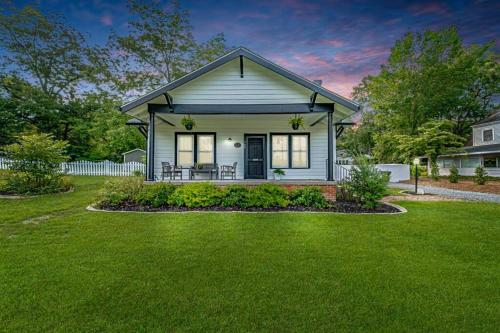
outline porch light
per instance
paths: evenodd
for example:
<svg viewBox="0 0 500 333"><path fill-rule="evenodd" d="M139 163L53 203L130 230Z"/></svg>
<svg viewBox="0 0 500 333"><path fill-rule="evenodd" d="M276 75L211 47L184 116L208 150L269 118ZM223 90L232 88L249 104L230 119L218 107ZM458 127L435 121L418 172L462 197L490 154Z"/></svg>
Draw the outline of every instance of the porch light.
<svg viewBox="0 0 500 333"><path fill-rule="evenodd" d="M415 166L415 195L418 194L418 178L419 166L420 160L418 157L414 159L413 162Z"/></svg>
<svg viewBox="0 0 500 333"><path fill-rule="evenodd" d="M232 142L232 138L230 137L228 138L227 139L228 142Z"/></svg>

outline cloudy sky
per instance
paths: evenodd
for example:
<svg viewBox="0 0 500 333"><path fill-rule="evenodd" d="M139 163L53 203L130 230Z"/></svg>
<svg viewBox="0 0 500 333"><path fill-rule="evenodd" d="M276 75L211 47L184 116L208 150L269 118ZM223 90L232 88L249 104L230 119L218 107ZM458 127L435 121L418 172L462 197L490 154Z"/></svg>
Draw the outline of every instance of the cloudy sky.
<svg viewBox="0 0 500 333"><path fill-rule="evenodd" d="M354 87L366 74L375 74L387 57L394 42L406 32L455 25L467 44L494 41L498 52L500 42L500 1L409 1L389 1L335 0L331 1L281 0L226 1L220 0L192 0L180 2L190 11L195 38L205 40L217 33L224 32L229 46L244 46L309 79L322 79L324 86L348 97ZM77 1L67 0L40 0L41 10L61 12L78 29L88 34L94 43L103 43L111 28L122 33L127 29L127 10L124 1L102 0Z"/></svg>

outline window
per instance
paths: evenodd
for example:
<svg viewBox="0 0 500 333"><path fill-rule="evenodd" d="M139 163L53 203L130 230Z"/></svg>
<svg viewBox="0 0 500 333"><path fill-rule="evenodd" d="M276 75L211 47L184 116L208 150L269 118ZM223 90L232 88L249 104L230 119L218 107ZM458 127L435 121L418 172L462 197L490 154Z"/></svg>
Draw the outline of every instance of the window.
<svg viewBox="0 0 500 333"><path fill-rule="evenodd" d="M487 130L483 130L482 134L483 138L483 142L486 142L493 141L493 129L485 129Z"/></svg>
<svg viewBox="0 0 500 333"><path fill-rule="evenodd" d="M453 164L454 165L458 167L458 163L454 162L456 161L452 159L444 159L443 162L443 168L451 168Z"/></svg>
<svg viewBox="0 0 500 333"><path fill-rule="evenodd" d="M479 166L480 166L480 160L478 157L475 157L471 158L462 158L461 163L461 167L464 168L475 168Z"/></svg>
<svg viewBox="0 0 500 333"><path fill-rule="evenodd" d="M194 165L194 135L177 135L177 158L176 165L183 167L188 167Z"/></svg>
<svg viewBox="0 0 500 333"><path fill-rule="evenodd" d="M500 165L497 165L497 158L495 157L484 157L484 167L487 168L493 168L500 167Z"/></svg>
<svg viewBox="0 0 500 333"><path fill-rule="evenodd" d="M309 168L309 134L271 134L271 168Z"/></svg>
<svg viewBox="0 0 500 333"><path fill-rule="evenodd" d="M215 163L215 134L211 133L194 133L192 134L176 133L176 165L183 167L192 167L195 163L210 164Z"/></svg>
<svg viewBox="0 0 500 333"><path fill-rule="evenodd" d="M289 164L289 159L288 161L289 153L289 135L272 135L272 168L288 168Z"/></svg>
<svg viewBox="0 0 500 333"><path fill-rule="evenodd" d="M213 164L214 162L214 135L198 135L198 150L197 155L198 153L197 161L198 163L207 164Z"/></svg>

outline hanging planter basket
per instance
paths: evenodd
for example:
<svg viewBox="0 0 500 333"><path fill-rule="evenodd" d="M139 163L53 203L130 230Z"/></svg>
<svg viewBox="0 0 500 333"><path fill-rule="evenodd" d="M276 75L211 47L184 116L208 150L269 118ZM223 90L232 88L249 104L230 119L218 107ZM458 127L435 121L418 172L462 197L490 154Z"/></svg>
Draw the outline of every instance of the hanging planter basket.
<svg viewBox="0 0 500 333"><path fill-rule="evenodd" d="M186 116L188 117L184 117L181 121L181 124L189 131L193 129L196 125L195 121L189 116Z"/></svg>
<svg viewBox="0 0 500 333"><path fill-rule="evenodd" d="M292 127L293 130L298 130L301 126L304 130L304 118L301 116L294 115L296 117L289 119L289 123Z"/></svg>

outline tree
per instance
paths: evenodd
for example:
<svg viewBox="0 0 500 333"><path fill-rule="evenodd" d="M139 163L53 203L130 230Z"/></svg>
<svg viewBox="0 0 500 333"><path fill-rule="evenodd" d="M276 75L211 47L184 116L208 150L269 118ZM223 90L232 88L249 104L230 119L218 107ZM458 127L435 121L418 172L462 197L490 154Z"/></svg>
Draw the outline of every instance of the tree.
<svg viewBox="0 0 500 333"><path fill-rule="evenodd" d="M398 142L396 150L401 159L407 162L411 162L416 156L427 156L431 162L435 162L438 156L446 153L457 152L457 149L463 146L465 140L464 138L453 133L452 130L455 124L451 121L445 120L439 121L431 121L418 128L416 135L412 136L408 135L399 135L395 138Z"/></svg>
<svg viewBox="0 0 500 333"><path fill-rule="evenodd" d="M82 34L67 24L62 16L51 13L44 15L36 8L31 6L26 6L20 9L13 6L6 5L0 16L0 49L3 50L2 63L8 65L3 72L12 76L16 76L28 82L33 83L44 93L48 96L64 96L71 99L82 87L81 82L91 82L95 76L103 70L94 62L89 61L95 51L86 45L86 40Z"/></svg>
<svg viewBox="0 0 500 333"><path fill-rule="evenodd" d="M181 8L179 1L175 0L171 1L167 10L155 0L147 2L135 0L129 0L129 7L131 17L129 24L129 35L119 37L116 33L111 36L108 48L109 52L116 56L116 60L111 65L113 76L117 79L116 86L120 89L125 91L133 89L140 90L148 90L155 89L160 85L170 82L207 63L221 56L226 51L224 35L219 34L206 42L198 44L193 37L188 11Z"/></svg>
<svg viewBox="0 0 500 333"><path fill-rule="evenodd" d="M4 150L6 157L10 159L10 173L7 179L7 190L20 194L32 194L57 192L66 189L68 185L62 180L60 163L65 162L68 158L65 154L67 143L63 141L56 140L49 134L33 134L18 137L19 143L15 143L5 147Z"/></svg>

